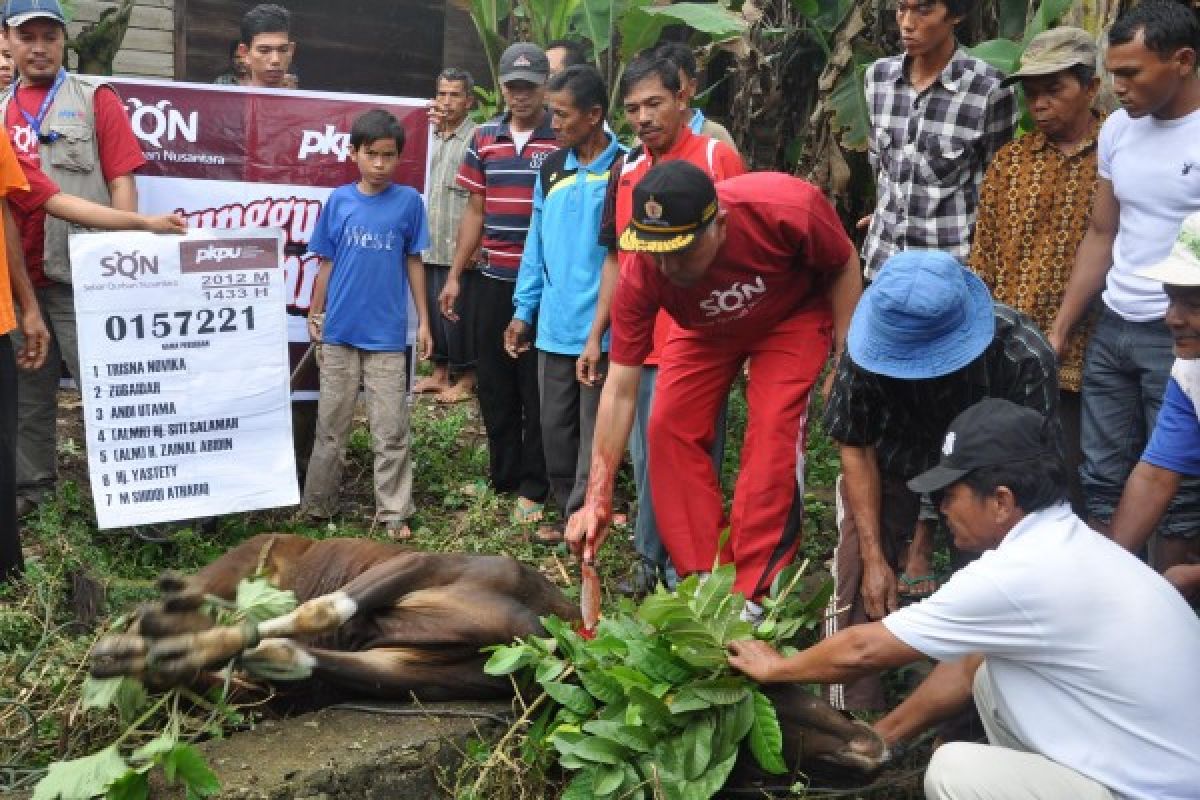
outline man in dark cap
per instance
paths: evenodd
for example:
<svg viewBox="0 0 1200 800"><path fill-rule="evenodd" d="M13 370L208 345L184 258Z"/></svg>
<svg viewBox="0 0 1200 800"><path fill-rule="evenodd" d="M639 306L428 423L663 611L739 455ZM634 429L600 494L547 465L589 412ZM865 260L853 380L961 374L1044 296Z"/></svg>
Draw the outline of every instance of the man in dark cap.
<svg viewBox="0 0 1200 800"><path fill-rule="evenodd" d="M458 185L471 193L459 224L453 263L438 302L444 317L457 323L462 276L482 244L484 262L471 288L475 318L477 395L488 438L490 483L497 492L515 493L514 522L531 524L541 519L543 502L549 492L541 433L536 354L528 350L513 360L505 350L504 333L512 317L515 285L532 214L535 184L544 160L559 147L544 100L549 63L545 54L535 43L515 43L505 50L499 61L499 78L507 112L476 128L457 176Z"/></svg>
<svg viewBox="0 0 1200 800"><path fill-rule="evenodd" d="M680 577L712 568L725 522L721 492L710 456L717 410L747 358L749 419L723 559L737 565L736 589L752 601L763 597L778 571L791 561L799 543L803 499L795 479L797 442L801 442L810 391L826 361L831 343L838 352L862 287L857 256L835 212L819 190L802 180L776 173L750 173L714 184L703 169L680 159L656 164L633 189L631 221L619 238L618 247L637 256L624 262L612 305L610 363L596 422L587 498L568 526L568 539L588 562L608 534L614 476L633 422L642 362L653 346L652 331L660 308L676 322L663 350L649 430L650 479L661 538Z"/></svg>
<svg viewBox="0 0 1200 800"><path fill-rule="evenodd" d="M1058 446L1056 424L1034 410L1003 399L989 397L956 416L942 440L940 462L907 483L912 493L934 493L959 549L985 552L927 599L870 624L853 627L786 659L761 640L731 642L731 665L759 682L842 682L928 657L940 662L923 684L874 728L891 748L974 703L983 721L989 744L950 742L936 749L924 778L925 796L933 800L1182 800L1195 797L1200 781L1200 729L1195 720L1195 665L1200 662L1200 622L1181 596L1161 577L1115 543L1087 527L1068 506L1066 471Z"/></svg>

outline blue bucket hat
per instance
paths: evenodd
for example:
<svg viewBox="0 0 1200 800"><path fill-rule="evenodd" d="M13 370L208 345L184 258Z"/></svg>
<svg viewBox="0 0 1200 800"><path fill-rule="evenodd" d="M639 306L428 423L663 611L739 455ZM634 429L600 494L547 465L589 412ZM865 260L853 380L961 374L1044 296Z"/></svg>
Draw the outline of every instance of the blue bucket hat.
<svg viewBox="0 0 1200 800"><path fill-rule="evenodd" d="M885 262L877 278L863 294L853 315L847 336L847 350L855 363L867 371L899 379L919 380L942 376L962 368L982 354L994 337L995 325L992 297L984 283L949 254L933 250L907 250L894 255Z"/></svg>

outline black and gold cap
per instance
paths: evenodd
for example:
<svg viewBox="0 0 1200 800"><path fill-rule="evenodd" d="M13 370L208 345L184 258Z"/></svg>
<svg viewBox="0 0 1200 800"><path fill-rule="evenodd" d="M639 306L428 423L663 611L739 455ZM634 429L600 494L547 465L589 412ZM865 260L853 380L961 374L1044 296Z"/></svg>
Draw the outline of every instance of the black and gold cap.
<svg viewBox="0 0 1200 800"><path fill-rule="evenodd" d="M674 160L653 166L633 189L631 221L620 236L619 246L622 250L657 254L677 252L691 245L699 232L715 218L718 207L716 191L713 182L703 170L686 161Z"/></svg>

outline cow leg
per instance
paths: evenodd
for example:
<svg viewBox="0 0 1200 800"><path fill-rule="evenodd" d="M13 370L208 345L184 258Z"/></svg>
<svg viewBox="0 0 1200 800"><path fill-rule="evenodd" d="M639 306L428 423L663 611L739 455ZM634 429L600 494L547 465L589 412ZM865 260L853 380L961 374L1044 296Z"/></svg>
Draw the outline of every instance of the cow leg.
<svg viewBox="0 0 1200 800"><path fill-rule="evenodd" d="M395 647L382 647L353 652L312 647L285 639L269 639L244 654L242 662L253 673L274 679L301 679L312 677L354 693L389 699L408 699L414 694L425 700L456 700L489 699L511 695L512 689L509 678L486 675L482 668L487 658L474 647L458 647L431 649Z"/></svg>
<svg viewBox="0 0 1200 800"><path fill-rule="evenodd" d="M819 761L869 772L878 768L887 759L887 749L881 737L868 725L846 717L822 699L795 685L782 684L761 687L775 706L784 737L784 751L790 762L789 766L796 767L806 762Z"/></svg>

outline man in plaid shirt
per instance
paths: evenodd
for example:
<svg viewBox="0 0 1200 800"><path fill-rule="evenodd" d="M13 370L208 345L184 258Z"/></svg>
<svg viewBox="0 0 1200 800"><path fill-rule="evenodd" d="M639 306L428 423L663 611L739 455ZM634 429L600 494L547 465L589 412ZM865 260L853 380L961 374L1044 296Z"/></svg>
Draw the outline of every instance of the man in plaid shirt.
<svg viewBox="0 0 1200 800"><path fill-rule="evenodd" d="M899 0L895 10L905 53L877 60L866 76L866 93L870 110L869 158L877 173L877 202L874 214L859 221L859 228L869 226L863 252L866 277L873 280L888 257L903 249L938 249L966 262L976 211L979 186L993 154L1011 139L1018 116L1013 92L1001 86L1001 73L958 47L953 30L968 12L967 0Z"/></svg>

